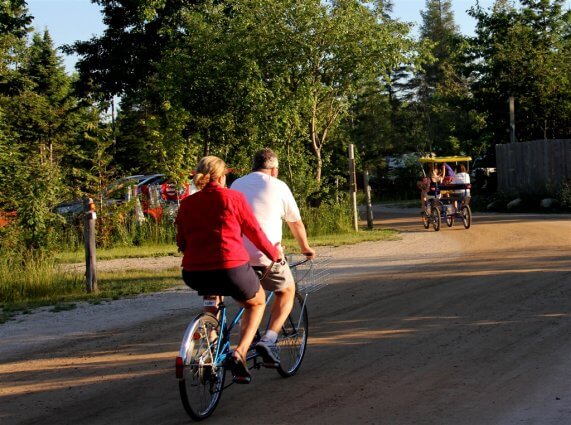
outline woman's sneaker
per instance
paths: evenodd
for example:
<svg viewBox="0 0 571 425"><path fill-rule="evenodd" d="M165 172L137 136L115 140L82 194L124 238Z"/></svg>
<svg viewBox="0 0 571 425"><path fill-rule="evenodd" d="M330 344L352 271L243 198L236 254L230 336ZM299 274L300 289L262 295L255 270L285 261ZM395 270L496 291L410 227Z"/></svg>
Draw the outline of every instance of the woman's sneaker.
<svg viewBox="0 0 571 425"><path fill-rule="evenodd" d="M279 349L275 343L271 343L262 339L255 346L256 351L262 358L263 365L268 368L278 368L280 364L279 353Z"/></svg>
<svg viewBox="0 0 571 425"><path fill-rule="evenodd" d="M231 371L233 375L233 382L240 384L248 384L251 382L251 378L246 361L237 351L232 353L228 359L228 363L227 365Z"/></svg>

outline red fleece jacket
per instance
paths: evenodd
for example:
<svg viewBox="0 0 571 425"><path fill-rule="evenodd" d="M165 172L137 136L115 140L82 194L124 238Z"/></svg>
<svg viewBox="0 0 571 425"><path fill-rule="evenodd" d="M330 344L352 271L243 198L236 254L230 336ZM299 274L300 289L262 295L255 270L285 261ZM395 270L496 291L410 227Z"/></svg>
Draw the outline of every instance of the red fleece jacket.
<svg viewBox="0 0 571 425"><path fill-rule="evenodd" d="M177 244L180 251L184 253L182 264L183 269L188 271L201 270L230 269L244 264L249 261L249 255L243 245L242 235L244 235L269 258L275 261L281 257L278 250L267 238L250 208L243 194L235 190L224 188L215 182L210 182L200 191L184 199L181 203L175 222L177 226Z"/></svg>

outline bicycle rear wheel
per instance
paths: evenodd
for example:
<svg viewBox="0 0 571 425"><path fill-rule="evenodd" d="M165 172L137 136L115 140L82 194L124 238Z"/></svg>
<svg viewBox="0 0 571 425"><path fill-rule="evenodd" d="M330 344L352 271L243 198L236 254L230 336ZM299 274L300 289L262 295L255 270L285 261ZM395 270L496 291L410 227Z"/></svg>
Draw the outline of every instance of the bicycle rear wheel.
<svg viewBox="0 0 571 425"><path fill-rule="evenodd" d="M471 210L468 204L461 207L461 214L463 223L465 228L469 229L471 225Z"/></svg>
<svg viewBox="0 0 571 425"><path fill-rule="evenodd" d="M280 332L276 343L279 348L280 358L280 364L277 370L280 375L284 377L290 377L295 375L301 365L307 347L308 329L308 318L307 309L305 303L305 298L296 292L293 308Z"/></svg>
<svg viewBox="0 0 571 425"><path fill-rule="evenodd" d="M225 366L215 364L215 356L218 343L219 327L218 321L212 314L204 313L196 317L190 324L185 332L176 364L177 368L176 373L179 380L179 390L182 403L186 411L192 419L198 421L209 417L215 409L220 399L224 385L225 373Z"/></svg>

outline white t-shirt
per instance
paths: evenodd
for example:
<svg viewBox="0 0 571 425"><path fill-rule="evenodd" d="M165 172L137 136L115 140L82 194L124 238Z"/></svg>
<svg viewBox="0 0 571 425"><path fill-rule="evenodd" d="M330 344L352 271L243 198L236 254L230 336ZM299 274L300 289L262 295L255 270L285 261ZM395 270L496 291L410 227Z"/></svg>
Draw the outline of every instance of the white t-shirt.
<svg viewBox="0 0 571 425"><path fill-rule="evenodd" d="M231 188L244 194L263 231L271 242L275 244L282 241L282 221L293 222L301 220L300 212L292 193L288 186L282 181L262 172L253 172L234 181ZM272 262L246 238L244 238L245 246L250 255L250 261L252 265L268 265Z"/></svg>
<svg viewBox="0 0 571 425"><path fill-rule="evenodd" d="M453 182L455 184L469 184L470 182L470 177L468 173L462 172L460 172L455 174ZM470 191L469 189L463 190L465 189L457 189L454 193L470 195Z"/></svg>

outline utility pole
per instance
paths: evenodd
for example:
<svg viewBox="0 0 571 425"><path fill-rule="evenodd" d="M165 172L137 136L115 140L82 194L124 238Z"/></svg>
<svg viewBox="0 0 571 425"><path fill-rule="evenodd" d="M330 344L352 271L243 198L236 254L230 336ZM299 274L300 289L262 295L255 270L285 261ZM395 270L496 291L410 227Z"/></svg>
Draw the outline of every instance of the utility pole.
<svg viewBox="0 0 571 425"><path fill-rule="evenodd" d="M373 214L371 196L371 188L369 184L369 171L367 166L364 171L364 188L366 204L367 228L373 230Z"/></svg>
<svg viewBox="0 0 571 425"><path fill-rule="evenodd" d="M353 215L354 230L358 232L358 216L356 196L357 195L356 172L354 152L354 145L350 144L348 149L349 165L349 177L351 201L352 201Z"/></svg>
<svg viewBox="0 0 571 425"><path fill-rule="evenodd" d="M91 198L85 198L83 203L84 215L84 240L85 248L86 270L85 276L86 278L86 291L89 293L98 292L96 272L96 255L95 232L95 221L97 216L95 210L95 204Z"/></svg>
<svg viewBox="0 0 571 425"><path fill-rule="evenodd" d="M513 96L509 96L509 108L510 130L510 143L515 143L516 140L515 135L515 100Z"/></svg>

